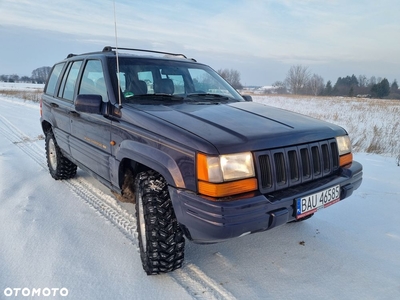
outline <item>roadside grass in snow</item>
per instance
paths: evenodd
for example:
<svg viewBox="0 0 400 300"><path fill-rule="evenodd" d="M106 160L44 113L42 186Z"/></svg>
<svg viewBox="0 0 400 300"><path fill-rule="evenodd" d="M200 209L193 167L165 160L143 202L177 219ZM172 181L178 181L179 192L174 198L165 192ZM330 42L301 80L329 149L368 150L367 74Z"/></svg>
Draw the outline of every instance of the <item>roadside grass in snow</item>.
<svg viewBox="0 0 400 300"><path fill-rule="evenodd" d="M400 154L400 100L395 100L360 98L332 97L294 96L281 96L277 95L261 96L253 96L253 101L296 112L339 125L346 129L351 137L354 151L387 155L395 157Z"/></svg>
<svg viewBox="0 0 400 300"><path fill-rule="evenodd" d="M13 98L17 98L22 99L28 101L39 102L41 95L43 92L44 84L22 83L0 82L0 94L7 97Z"/></svg>
<svg viewBox="0 0 400 300"><path fill-rule="evenodd" d="M13 97L35 102L39 102L40 100L41 95L44 91L41 89L27 90L19 90L9 89L7 90L0 90L0 94L9 97Z"/></svg>

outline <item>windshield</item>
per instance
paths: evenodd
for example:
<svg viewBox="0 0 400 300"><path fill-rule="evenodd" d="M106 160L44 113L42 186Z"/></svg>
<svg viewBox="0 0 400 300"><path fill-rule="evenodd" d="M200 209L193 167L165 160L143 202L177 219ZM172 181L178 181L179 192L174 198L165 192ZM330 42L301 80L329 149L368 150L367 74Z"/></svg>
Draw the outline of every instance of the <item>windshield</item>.
<svg viewBox="0 0 400 300"><path fill-rule="evenodd" d="M110 60L110 70L114 70L117 77L119 77L121 94L123 95L123 102L128 103L145 103L164 102L188 101L202 103L209 103L225 101L244 101L240 94L212 69L208 66L184 60L170 60L143 58L119 57L119 74L116 70L115 59Z"/></svg>

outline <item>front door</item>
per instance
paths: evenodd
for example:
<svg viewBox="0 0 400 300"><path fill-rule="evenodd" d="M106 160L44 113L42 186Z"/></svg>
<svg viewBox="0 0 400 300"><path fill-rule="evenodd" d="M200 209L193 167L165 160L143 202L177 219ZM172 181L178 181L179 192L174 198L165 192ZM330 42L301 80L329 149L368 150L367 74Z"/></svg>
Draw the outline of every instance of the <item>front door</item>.
<svg viewBox="0 0 400 300"><path fill-rule="evenodd" d="M70 111L71 132L70 143L71 155L89 169L107 181L110 181L110 172L109 161L111 152L110 137L110 130L111 122L101 115ZM104 103L108 101L107 93L101 60L88 60L85 64L77 94L92 94L101 95Z"/></svg>

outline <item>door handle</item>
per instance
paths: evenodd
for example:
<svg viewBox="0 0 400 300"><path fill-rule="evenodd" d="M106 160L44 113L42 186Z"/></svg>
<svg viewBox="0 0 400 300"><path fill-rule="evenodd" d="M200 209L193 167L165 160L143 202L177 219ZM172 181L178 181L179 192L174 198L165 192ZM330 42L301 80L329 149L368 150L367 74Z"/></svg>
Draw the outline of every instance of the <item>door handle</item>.
<svg viewBox="0 0 400 300"><path fill-rule="evenodd" d="M58 108L60 106L58 104L54 103L50 103L50 106L54 108Z"/></svg>
<svg viewBox="0 0 400 300"><path fill-rule="evenodd" d="M80 115L78 112L74 111L69 111L69 114L75 117L79 117Z"/></svg>

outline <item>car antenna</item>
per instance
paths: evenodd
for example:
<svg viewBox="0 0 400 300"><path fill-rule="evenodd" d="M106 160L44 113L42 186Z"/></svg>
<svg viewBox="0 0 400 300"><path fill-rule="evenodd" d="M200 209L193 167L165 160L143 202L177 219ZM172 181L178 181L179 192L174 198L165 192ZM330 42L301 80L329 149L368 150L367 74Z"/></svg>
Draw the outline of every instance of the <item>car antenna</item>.
<svg viewBox="0 0 400 300"><path fill-rule="evenodd" d="M118 100L119 106L121 109L122 105L121 98L120 79L119 61L118 48L118 43L117 28L116 13L116 9L115 0L113 0L114 16L114 23L115 35L116 49L115 47L116 55L116 61L117 73L118 91Z"/></svg>

